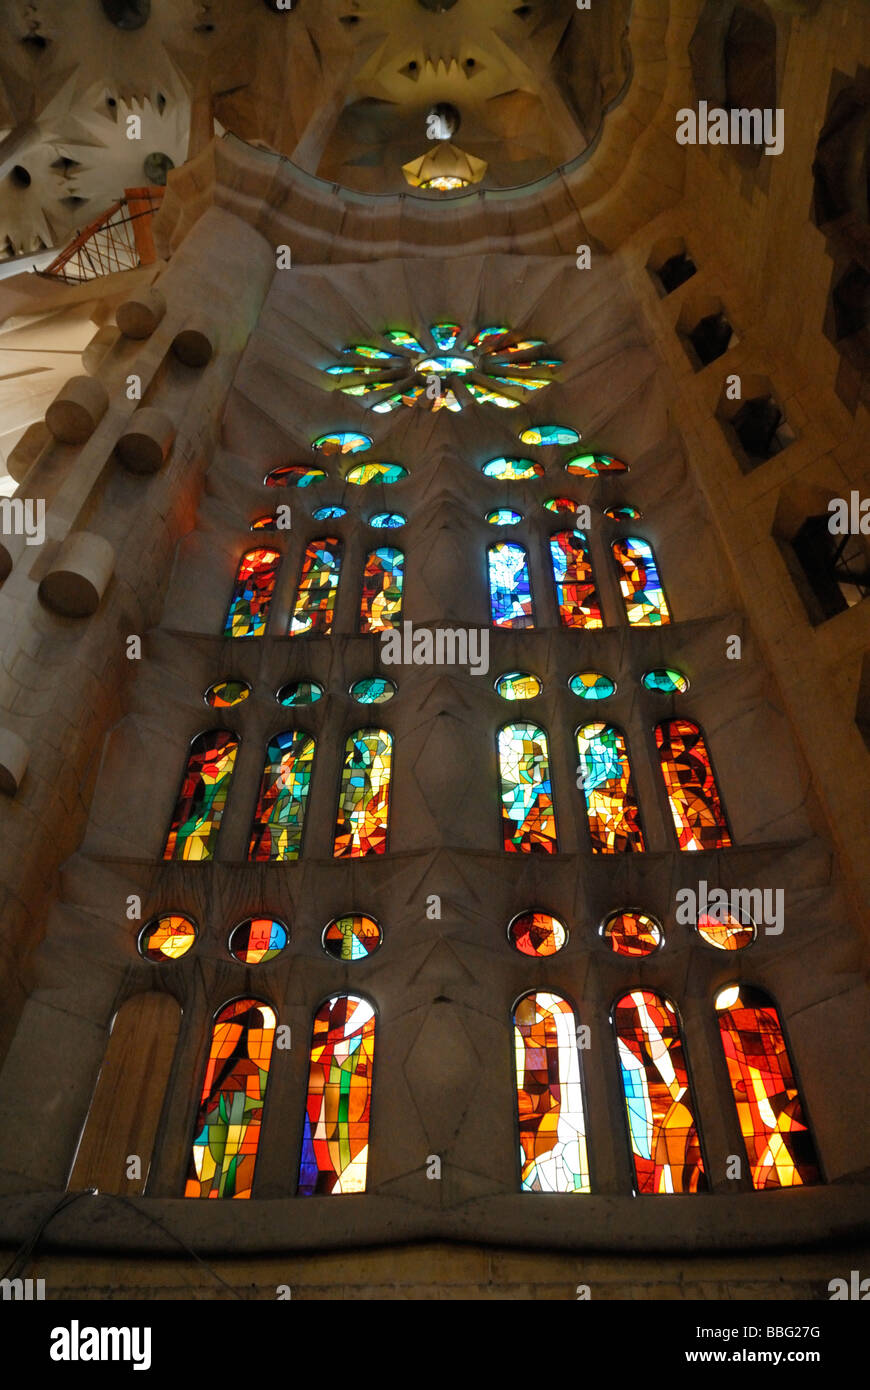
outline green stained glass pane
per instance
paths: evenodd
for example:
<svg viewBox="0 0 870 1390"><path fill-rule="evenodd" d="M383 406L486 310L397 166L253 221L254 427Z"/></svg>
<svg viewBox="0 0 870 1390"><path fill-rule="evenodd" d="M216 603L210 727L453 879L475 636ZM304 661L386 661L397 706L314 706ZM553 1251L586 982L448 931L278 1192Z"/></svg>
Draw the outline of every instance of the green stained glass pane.
<svg viewBox="0 0 870 1390"><path fill-rule="evenodd" d="M505 481L524 481L543 476L544 471L542 465L527 459L515 459L499 457L486 462L482 470L485 476Z"/></svg>
<svg viewBox="0 0 870 1390"><path fill-rule="evenodd" d="M571 676L568 682L569 688L573 693L581 698L589 700L599 700L607 698L615 694L617 687L615 682L607 676L597 672L588 671Z"/></svg>
<svg viewBox="0 0 870 1390"><path fill-rule="evenodd" d="M393 699L397 692L397 686L391 679L380 677L370 677L358 681L351 686L350 691L351 696L359 703L369 705L385 703Z"/></svg>
<svg viewBox="0 0 870 1390"><path fill-rule="evenodd" d="M556 425L541 425L522 432L519 437L522 443L540 446L556 446L576 444L580 439L580 434L570 428Z"/></svg>
<svg viewBox="0 0 870 1390"><path fill-rule="evenodd" d="M523 520L523 515L521 512L507 508L499 508L491 511L486 514L486 520L489 524L496 525L512 525L517 524Z"/></svg>
<svg viewBox="0 0 870 1390"><path fill-rule="evenodd" d="M310 705L320 700L324 694L323 686L316 682L308 680L298 680L287 683L279 690L276 698L281 705L288 707Z"/></svg>
<svg viewBox="0 0 870 1390"><path fill-rule="evenodd" d="M505 700L524 700L534 698L540 694L543 688L542 682L533 673L518 671L513 671L500 676L495 683L495 690Z"/></svg>
<svg viewBox="0 0 870 1390"><path fill-rule="evenodd" d="M689 688L689 680L685 675L675 668L658 668L645 673L642 678L642 684L648 690L665 694L686 693Z"/></svg>
<svg viewBox="0 0 870 1390"><path fill-rule="evenodd" d="M393 484L408 476L408 470L400 465L383 462L373 462L358 465L349 471L346 477L348 483L359 486L363 486L373 483Z"/></svg>

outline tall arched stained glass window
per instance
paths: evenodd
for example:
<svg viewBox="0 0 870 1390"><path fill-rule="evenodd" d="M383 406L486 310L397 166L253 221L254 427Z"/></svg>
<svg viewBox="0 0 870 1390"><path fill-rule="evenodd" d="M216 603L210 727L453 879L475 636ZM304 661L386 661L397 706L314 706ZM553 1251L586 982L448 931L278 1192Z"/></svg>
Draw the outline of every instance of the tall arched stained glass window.
<svg viewBox="0 0 870 1390"><path fill-rule="evenodd" d="M822 1180L812 1135L806 1120L777 1009L768 996L758 988L734 985L721 990L716 999L721 1039L755 1189L814 1185Z"/></svg>
<svg viewBox="0 0 870 1390"><path fill-rule="evenodd" d="M540 1192L589 1192L590 1185L580 1061L574 1012L560 995L535 991L518 1000L514 1013L514 1034L522 1190Z"/></svg>
<svg viewBox="0 0 870 1390"><path fill-rule="evenodd" d="M644 850L645 844L624 734L616 727L598 721L578 728L576 736L579 761L577 776L578 785L584 792L593 853L614 853Z"/></svg>
<svg viewBox="0 0 870 1390"><path fill-rule="evenodd" d="M370 633L392 629L399 624L402 605L404 556L402 551L393 547L381 547L368 554L365 563L360 618L360 633Z"/></svg>
<svg viewBox="0 0 870 1390"><path fill-rule="evenodd" d="M392 756L392 737L386 730L370 728L354 732L347 738L339 799L334 850L334 857L361 857L386 853L387 843Z"/></svg>
<svg viewBox="0 0 870 1390"><path fill-rule="evenodd" d="M341 993L328 999L315 1014L311 1046L309 1079L300 1168L299 1195L332 1194L364 1191L366 1185L376 1020L372 1007L365 998Z"/></svg>
<svg viewBox="0 0 870 1390"><path fill-rule="evenodd" d="M250 1198L262 1122L263 1110L277 1019L274 1010L260 1000L244 997L222 1007L215 1020L194 1137L185 1195L189 1197L226 1198Z"/></svg>
<svg viewBox="0 0 870 1390"><path fill-rule="evenodd" d="M265 632L281 556L280 551L260 547L243 555L239 564L236 580L224 628L224 635L237 638L261 636Z"/></svg>
<svg viewBox="0 0 870 1390"><path fill-rule="evenodd" d="M711 850L730 846L732 842L704 738L697 724L681 718L674 718L661 722L655 729L656 744L679 844L681 850Z"/></svg>
<svg viewBox="0 0 870 1390"><path fill-rule="evenodd" d="M249 844L248 859L256 862L297 860L301 851L305 815L315 752L315 739L304 732L288 731L275 736L268 744L265 765Z"/></svg>
<svg viewBox="0 0 870 1390"><path fill-rule="evenodd" d="M599 597L595 586L589 552L585 535L579 531L563 531L550 536L550 549L556 595L562 625L566 627L596 629L603 627Z"/></svg>
<svg viewBox="0 0 870 1390"><path fill-rule="evenodd" d="M611 547L620 572L620 586L624 601L629 625L647 627L669 624L671 619L652 548L647 541L634 536L615 541Z"/></svg>
<svg viewBox="0 0 870 1390"><path fill-rule="evenodd" d="M706 1190L707 1184L676 1008L668 999L648 990L636 990L623 996L615 1006L614 1019L625 1099L628 1128L638 1193L686 1193Z"/></svg>
<svg viewBox="0 0 870 1390"><path fill-rule="evenodd" d="M557 848L555 817L549 762L548 739L544 730L532 723L523 722L505 725L498 733L498 751L504 849L509 852L532 852L555 853Z"/></svg>
<svg viewBox="0 0 870 1390"><path fill-rule="evenodd" d="M531 629L534 625L533 610L527 554L523 546L510 542L501 542L489 547L488 552L491 621L494 626L511 629Z"/></svg>
<svg viewBox="0 0 870 1390"><path fill-rule="evenodd" d="M334 536L310 541L304 555L298 588L289 630L290 635L309 633L317 635L329 635L332 631L343 550L342 541Z"/></svg>
<svg viewBox="0 0 870 1390"><path fill-rule="evenodd" d="M163 855L164 860L203 861L213 858L239 745L237 737L227 730L210 730L199 735L191 743L185 770Z"/></svg>

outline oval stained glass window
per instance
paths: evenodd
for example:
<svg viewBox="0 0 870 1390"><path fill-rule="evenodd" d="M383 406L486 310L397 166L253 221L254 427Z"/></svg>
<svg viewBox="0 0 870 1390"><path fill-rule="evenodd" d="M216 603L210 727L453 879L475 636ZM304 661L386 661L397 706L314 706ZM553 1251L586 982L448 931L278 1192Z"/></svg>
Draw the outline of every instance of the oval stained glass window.
<svg viewBox="0 0 870 1390"><path fill-rule="evenodd" d="M689 688L689 680L685 675L675 668L658 668L645 673L642 678L642 684L647 690L664 694L686 693Z"/></svg>
<svg viewBox="0 0 870 1390"><path fill-rule="evenodd" d="M319 436L312 444L312 448L328 455L337 453L348 454L363 452L371 448L373 442L372 438L364 434L352 432L340 432Z"/></svg>
<svg viewBox="0 0 870 1390"><path fill-rule="evenodd" d="M605 508L603 514L610 519L617 522L642 518L642 511L638 508L631 505L625 505L621 506L614 506Z"/></svg>
<svg viewBox="0 0 870 1390"><path fill-rule="evenodd" d="M279 529L278 518L275 513L269 513L257 517L250 522L250 531L273 531ZM280 529L289 529L285 527Z"/></svg>
<svg viewBox="0 0 870 1390"><path fill-rule="evenodd" d="M491 511L486 514L486 521L492 525L513 525L517 524L523 520L523 513L509 508L499 508Z"/></svg>
<svg viewBox="0 0 870 1390"><path fill-rule="evenodd" d="M236 926L230 934L228 944L229 951L237 960L247 965L266 963L277 957L286 947L288 940L287 928L279 921L267 918L250 918Z"/></svg>
<svg viewBox="0 0 870 1390"><path fill-rule="evenodd" d="M537 427L532 427L522 432L519 437L522 443L537 446L555 446L572 445L578 443L581 437L577 431L567 427L556 425L542 425Z"/></svg>
<svg viewBox="0 0 870 1390"><path fill-rule="evenodd" d="M541 957L554 955L565 946L568 938L567 930L561 920L551 914L534 911L528 911L517 915L510 923L508 929L509 940L516 950L525 955Z"/></svg>
<svg viewBox="0 0 870 1390"><path fill-rule="evenodd" d="M401 465L384 462L372 462L358 465L348 472L345 481L350 484L358 486L364 486L374 483L381 483L385 485L393 484L408 476L408 470Z"/></svg>
<svg viewBox="0 0 870 1390"><path fill-rule="evenodd" d="M702 913L698 915L696 925L699 936L708 945L720 950L733 951L744 949L752 944L756 938L756 927L747 914L735 915L726 910Z"/></svg>
<svg viewBox="0 0 870 1390"><path fill-rule="evenodd" d="M304 465L289 465L274 469L264 478L264 485L271 487L292 487L303 488L325 480L328 476L323 469Z"/></svg>
<svg viewBox="0 0 870 1390"><path fill-rule="evenodd" d="M602 924L600 931L605 941L616 954L632 957L644 956L653 952L662 944L663 936L660 924L648 914L636 911L617 911L609 915Z"/></svg>
<svg viewBox="0 0 870 1390"><path fill-rule="evenodd" d="M279 704L289 707L296 706L310 705L320 700L325 692L323 686L316 682L308 680L300 680L287 683L278 692L276 698Z"/></svg>
<svg viewBox="0 0 870 1390"><path fill-rule="evenodd" d="M330 955L340 960L353 961L366 958L374 953L382 943L382 931L376 920L363 914L351 914L334 919L324 930L322 938L323 949Z"/></svg>
<svg viewBox="0 0 870 1390"><path fill-rule="evenodd" d="M482 471L485 476L503 481L525 481L543 476L544 470L540 464L527 459L515 459L500 457L488 461L483 467Z"/></svg>
<svg viewBox="0 0 870 1390"><path fill-rule="evenodd" d="M466 375L475 370L475 363L468 358L456 356L435 356L426 359L417 364L416 370L423 375Z"/></svg>
<svg viewBox="0 0 870 1390"><path fill-rule="evenodd" d="M180 959L190 950L196 940L196 927L191 919L181 914L166 914L153 919L144 926L139 935L138 947L141 955L147 960L157 963L164 963Z"/></svg>
<svg viewBox="0 0 870 1390"><path fill-rule="evenodd" d="M378 513L371 517L368 524L373 527L379 529L397 529L405 525L407 519L403 514L391 512Z"/></svg>
<svg viewBox="0 0 870 1390"><path fill-rule="evenodd" d="M350 694L359 704L372 705L385 703L394 698L397 693L397 686L391 679L380 677L372 677L359 680L350 687Z"/></svg>
<svg viewBox="0 0 870 1390"><path fill-rule="evenodd" d="M339 505L327 505L315 509L312 513L313 519L320 521L339 519L347 515L347 508Z"/></svg>
<svg viewBox="0 0 870 1390"><path fill-rule="evenodd" d="M594 701L608 698L616 693L617 685L612 679L601 673L589 671L576 674L570 677L568 683L569 688L573 693L581 698Z"/></svg>
<svg viewBox="0 0 870 1390"><path fill-rule="evenodd" d="M248 682L240 679L229 679L224 681L215 683L204 692L205 703L211 708L220 709L233 707L241 703L251 695L251 687Z"/></svg>
<svg viewBox="0 0 870 1390"><path fill-rule="evenodd" d="M572 499L565 497L555 497L546 500L543 505L549 512L572 514L576 513L579 504Z"/></svg>
<svg viewBox="0 0 870 1390"><path fill-rule="evenodd" d="M565 465L565 469L568 473L576 476L592 478L604 473L630 471L625 463L611 456L592 454L578 456L568 461Z"/></svg>
<svg viewBox="0 0 870 1390"><path fill-rule="evenodd" d="M513 671L500 676L495 683L495 690L504 699L513 701L531 699L539 695L543 689L543 685L539 678L532 673L517 671Z"/></svg>

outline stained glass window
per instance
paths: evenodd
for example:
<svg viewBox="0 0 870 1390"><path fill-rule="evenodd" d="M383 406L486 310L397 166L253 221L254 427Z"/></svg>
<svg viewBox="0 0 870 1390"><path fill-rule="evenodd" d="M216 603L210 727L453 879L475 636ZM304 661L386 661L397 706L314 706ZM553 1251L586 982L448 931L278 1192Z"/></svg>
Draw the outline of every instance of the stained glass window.
<svg viewBox="0 0 870 1390"><path fill-rule="evenodd" d="M679 844L681 850L707 850L728 847L732 843L706 745L698 725L686 719L670 719L659 724L655 729L656 744Z"/></svg>
<svg viewBox="0 0 870 1390"><path fill-rule="evenodd" d="M572 693L585 700L596 701L608 698L616 693L617 685L612 679L601 673L592 671L588 671L572 675L567 682Z"/></svg>
<svg viewBox="0 0 870 1390"><path fill-rule="evenodd" d="M502 698L508 700L524 700L534 698L541 693L543 686L538 677L530 673L518 671L514 671L501 676L495 681L495 689Z"/></svg>
<svg viewBox="0 0 870 1390"><path fill-rule="evenodd" d="M211 730L198 735L191 743L185 770L163 855L164 860L203 861L213 858L239 745L235 734L225 730Z"/></svg>
<svg viewBox="0 0 870 1390"><path fill-rule="evenodd" d="M373 443L372 438L364 434L352 432L340 432L321 436L313 442L312 447L328 455L336 453L348 454L363 452L369 449ZM387 357L391 354L379 354Z"/></svg>
<svg viewBox="0 0 870 1390"><path fill-rule="evenodd" d="M538 1192L590 1192L590 1182L581 1072L575 1017L570 1005L559 995L535 991L518 1000L514 1012L514 1029L522 1191Z"/></svg>
<svg viewBox="0 0 870 1390"><path fill-rule="evenodd" d="M237 638L262 636L265 631L281 556L280 551L261 548L247 552L241 558L224 628L224 636Z"/></svg>
<svg viewBox="0 0 870 1390"><path fill-rule="evenodd" d="M290 681L278 690L276 698L279 704L288 707L310 705L320 700L324 694L324 687L317 682L309 680Z"/></svg>
<svg viewBox="0 0 870 1390"><path fill-rule="evenodd" d="M642 678L642 685L648 690L664 694L687 693L689 686L689 680L683 673L674 668L659 668L645 673Z"/></svg>
<svg viewBox="0 0 870 1390"><path fill-rule="evenodd" d="M332 631L343 550L342 541L335 536L309 542L305 550L295 604L289 627L290 636L308 633L328 636Z"/></svg>
<svg viewBox="0 0 870 1390"><path fill-rule="evenodd" d="M312 514L313 519L320 521L326 521L336 519L340 519L347 515L347 508L340 505L326 505L315 509Z"/></svg>
<svg viewBox="0 0 870 1390"><path fill-rule="evenodd" d="M485 519L489 524L496 525L513 525L517 524L523 520L523 513L509 508L498 508L488 512Z"/></svg>
<svg viewBox="0 0 870 1390"><path fill-rule="evenodd" d="M552 914L535 911L528 911L515 916L508 926L508 938L516 950L525 955L535 957L551 956L563 948L567 941L568 935L564 923Z"/></svg>
<svg viewBox="0 0 870 1390"><path fill-rule="evenodd" d="M389 341L409 351L417 353L423 353L424 349L422 345L416 337L404 330L388 330L384 335Z"/></svg>
<svg viewBox="0 0 870 1390"><path fill-rule="evenodd" d="M707 1184L678 1019L672 1002L649 990L636 990L622 997L615 1006L614 1018L625 1099L630 1141L638 1193L687 1193L707 1190Z"/></svg>
<svg viewBox="0 0 870 1390"><path fill-rule="evenodd" d="M542 466L532 460L500 457L491 460L484 465L482 471L485 476L503 481L524 481L543 476L544 470Z"/></svg>
<svg viewBox="0 0 870 1390"><path fill-rule="evenodd" d="M616 954L632 957L646 956L656 950L662 943L663 935L660 923L647 914L637 911L619 911L610 914L602 924L601 933L605 941Z"/></svg>
<svg viewBox="0 0 870 1390"><path fill-rule="evenodd" d="M228 948L231 954L242 963L251 966L271 961L281 954L288 942L288 933L286 927L280 922L274 919L257 917L248 919L234 928L230 934L228 942Z"/></svg>
<svg viewBox="0 0 870 1390"><path fill-rule="evenodd" d="M266 1090L277 1019L273 1009L258 999L242 998L225 1005L216 1016L194 1136L191 1160L185 1191L187 1197L226 1198L251 1198Z"/></svg>
<svg viewBox="0 0 870 1390"><path fill-rule="evenodd" d="M397 686L391 679L382 677L368 677L354 683L350 689L351 697L361 704L367 705L382 704L392 700L397 693Z"/></svg>
<svg viewBox="0 0 870 1390"><path fill-rule="evenodd" d="M334 849L334 857L361 857L386 853L392 761L392 736L383 729L363 729L354 733L347 739L339 800Z"/></svg>
<svg viewBox="0 0 870 1390"><path fill-rule="evenodd" d="M429 328L435 344L441 351L448 352L454 347L462 330L461 325L453 323L442 323L433 325Z"/></svg>
<svg viewBox="0 0 870 1390"><path fill-rule="evenodd" d="M210 707L219 709L233 707L245 701L251 695L251 686L247 681L229 679L212 685L205 691L204 696L205 703Z"/></svg>
<svg viewBox="0 0 870 1390"><path fill-rule="evenodd" d="M555 425L543 425L527 429L520 434L519 439L526 444L540 446L553 446L572 445L578 443L581 436L574 430L567 427Z"/></svg>
<svg viewBox="0 0 870 1390"><path fill-rule="evenodd" d="M491 619L494 626L512 629L528 629L534 626L533 609L527 555L524 547L511 542L501 542L488 548Z"/></svg>
<svg viewBox="0 0 870 1390"><path fill-rule="evenodd" d="M368 554L365 561L360 616L360 633L378 632L394 628L400 620L402 604L404 553L392 547L382 547Z"/></svg>
<svg viewBox="0 0 870 1390"><path fill-rule="evenodd" d="M326 480L327 474L322 468L299 465L289 465L274 469L264 478L264 485L272 487L290 487L303 488Z"/></svg>
<svg viewBox="0 0 870 1390"><path fill-rule="evenodd" d="M376 1019L371 1005L364 999L348 993L331 997L316 1012L312 1037L309 1079L300 1168L299 1195L334 1194L365 1191L368 1156L373 1062Z"/></svg>
<svg viewBox="0 0 870 1390"><path fill-rule="evenodd" d="M512 723L499 730L498 743L504 850L511 852L541 852L551 854L556 853L557 841L547 736L544 730L531 723Z"/></svg>
<svg viewBox="0 0 870 1390"><path fill-rule="evenodd" d="M555 513L559 513L574 514L577 510L579 504L572 499L564 497L554 497L546 500L543 504L546 510Z"/></svg>
<svg viewBox="0 0 870 1390"><path fill-rule="evenodd" d="M566 463L565 470L572 475L589 478L596 477L603 473L624 472L630 471L625 463L611 456L591 454L577 456Z"/></svg>
<svg viewBox="0 0 870 1390"><path fill-rule="evenodd" d="M593 853L614 853L645 849L644 841L625 739L620 729L603 723L590 723L578 729L576 737L579 757L578 780L584 792Z"/></svg>
<svg viewBox="0 0 870 1390"><path fill-rule="evenodd" d="M279 519L277 513L269 513L258 516L251 521L249 530L254 531L275 531L280 529L284 530L289 529L289 523L279 526ZM285 508L285 521L290 512L290 508Z"/></svg>
<svg viewBox="0 0 870 1390"><path fill-rule="evenodd" d="M360 914L353 914L337 918L328 924L323 933L322 942L324 950L334 958L347 961L354 961L367 958L379 948L382 938L381 928L373 918Z"/></svg>
<svg viewBox="0 0 870 1390"><path fill-rule="evenodd" d="M604 509L604 514L608 519L619 522L638 519L642 519L642 512L637 507L630 505L624 505L622 506L612 506Z"/></svg>
<svg viewBox="0 0 870 1390"><path fill-rule="evenodd" d="M408 476L408 470L401 465L385 462L373 461L368 463L357 465L346 474L346 482L356 486L365 486L375 483L390 485L398 482Z"/></svg>
<svg viewBox="0 0 870 1390"><path fill-rule="evenodd" d="M549 544L557 599L562 625L572 628L598 629L604 627L585 536L581 531L567 531L551 535Z"/></svg>
<svg viewBox="0 0 870 1390"><path fill-rule="evenodd" d="M755 1189L813 1185L821 1181L820 1169L813 1139L804 1112L778 1012L770 998L760 989L735 984L720 991L716 999L721 1039Z"/></svg>
<svg viewBox="0 0 870 1390"><path fill-rule="evenodd" d="M288 731L275 736L268 744L265 765L248 850L248 860L258 862L297 860L300 856L304 827L304 822L315 750L315 740L307 734L297 731Z"/></svg>
<svg viewBox="0 0 870 1390"><path fill-rule="evenodd" d="M369 525L377 529L397 529L405 525L407 519L402 513L388 512L374 514L369 520Z"/></svg>
<svg viewBox="0 0 870 1390"><path fill-rule="evenodd" d="M727 911L711 913L702 913L697 916L696 927L699 935L705 943L718 949L733 951L743 949L752 944L756 938L756 926L748 917L734 915Z"/></svg>
<svg viewBox="0 0 870 1390"><path fill-rule="evenodd" d="M196 927L191 919L182 914L175 913L157 917L148 922L139 935L139 951L145 959L160 964L180 959L190 950L196 940Z"/></svg>
<svg viewBox="0 0 870 1390"><path fill-rule="evenodd" d="M613 543L612 550L620 571L620 587L624 600L629 623L634 626L648 627L669 624L671 619L652 549L646 541L636 537L621 539Z"/></svg>

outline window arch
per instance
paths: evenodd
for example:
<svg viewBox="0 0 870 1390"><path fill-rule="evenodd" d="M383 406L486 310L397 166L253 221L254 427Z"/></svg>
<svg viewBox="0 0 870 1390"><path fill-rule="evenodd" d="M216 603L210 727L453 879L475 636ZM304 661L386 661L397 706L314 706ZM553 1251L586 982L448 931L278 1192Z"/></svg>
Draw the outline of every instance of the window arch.
<svg viewBox="0 0 870 1390"><path fill-rule="evenodd" d="M755 1189L814 1185L822 1180L813 1138L806 1119L777 1008L767 994L757 988L734 984L720 991L716 999L721 1039Z"/></svg>
<svg viewBox="0 0 870 1390"><path fill-rule="evenodd" d="M620 587L623 597L629 624L633 626L649 627L669 624L671 620L669 608L664 593L653 550L647 541L637 537L624 537L612 543L612 551L619 570Z"/></svg>
<svg viewBox="0 0 870 1390"><path fill-rule="evenodd" d="M197 1115L185 1196L213 1198L250 1198L251 1194L277 1018L273 1008L256 998L241 998L224 1005L215 1016L199 1111Z"/></svg>
<svg viewBox="0 0 870 1390"><path fill-rule="evenodd" d="M262 636L265 632L282 553L274 549L258 548L245 553L240 560L235 583L224 627L224 636L238 638Z"/></svg>
<svg viewBox="0 0 870 1390"><path fill-rule="evenodd" d="M343 543L339 537L325 537L308 543L304 554L294 607L289 626L290 635L312 634L317 635L329 635L332 631L343 553Z"/></svg>
<svg viewBox="0 0 870 1390"><path fill-rule="evenodd" d="M614 1021L626 1108L628 1130L638 1193L687 1193L707 1190L707 1183L678 1018L673 1004L665 997L648 990L635 990L620 998L614 1008Z"/></svg>
<svg viewBox="0 0 870 1390"><path fill-rule="evenodd" d="M576 734L578 757L578 785L584 793L593 854L644 851L645 843L624 733L615 726L596 721L580 727Z"/></svg>
<svg viewBox="0 0 870 1390"><path fill-rule="evenodd" d="M517 1001L513 1012L515 1061L520 1145L521 1181L523 1191L550 1192L590 1192L590 1184L581 1068L574 1011L562 996L545 992L530 992Z"/></svg>
<svg viewBox="0 0 870 1390"><path fill-rule="evenodd" d="M239 743L235 734L226 730L212 730L200 734L191 742L185 770L163 855L164 860L200 861L213 859L218 835L233 773Z"/></svg>
<svg viewBox="0 0 870 1390"><path fill-rule="evenodd" d="M732 843L704 737L697 723L681 718L673 718L660 722L655 729L656 744L680 850L708 850L728 847Z"/></svg>
<svg viewBox="0 0 870 1390"><path fill-rule="evenodd" d="M388 831L393 742L391 734L382 729L369 728L355 731L346 740L335 835L334 857L362 857L386 852Z"/></svg>
<svg viewBox="0 0 870 1390"><path fill-rule="evenodd" d="M302 731L288 731L276 735L267 745L266 760L249 844L248 859L257 862L298 860L301 850L305 815L315 752L315 739Z"/></svg>
<svg viewBox="0 0 870 1390"><path fill-rule="evenodd" d="M310 1054L310 1067L300 1166L299 1195L334 1194L366 1190L376 1018L370 1002L354 994L338 994L327 999L315 1013Z"/></svg>
<svg viewBox="0 0 870 1390"><path fill-rule="evenodd" d="M488 557L491 621L494 626L516 630L529 629L535 627L527 553L524 547L512 542L500 542L488 548Z"/></svg>
<svg viewBox="0 0 870 1390"><path fill-rule="evenodd" d="M399 623L402 609L404 556L402 551L393 547L381 547L368 554L365 562L360 617L360 633L371 633L392 629Z"/></svg>
<svg viewBox="0 0 870 1390"><path fill-rule="evenodd" d="M530 722L506 724L498 733L498 753L504 849L509 852L539 852L554 854L557 848L556 824L549 761L548 737L543 729Z"/></svg>
<svg viewBox="0 0 870 1390"><path fill-rule="evenodd" d="M557 604L562 625L571 628L599 629L603 627L599 596L596 589L586 536L581 531L573 530L552 534L549 541Z"/></svg>

